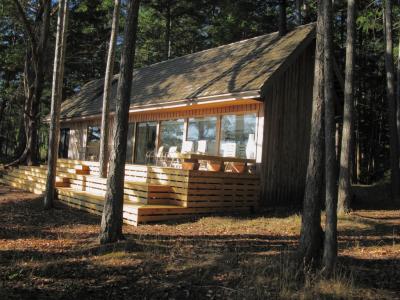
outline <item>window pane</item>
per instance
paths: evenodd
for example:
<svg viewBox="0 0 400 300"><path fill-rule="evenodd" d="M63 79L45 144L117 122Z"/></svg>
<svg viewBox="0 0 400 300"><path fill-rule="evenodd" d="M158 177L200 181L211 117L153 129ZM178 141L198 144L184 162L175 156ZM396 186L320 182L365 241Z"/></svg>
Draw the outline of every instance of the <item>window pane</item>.
<svg viewBox="0 0 400 300"><path fill-rule="evenodd" d="M248 114L246 115L225 115L222 117L221 130L221 134L220 155L227 156L233 156L244 158L255 158L255 138L256 118L256 114Z"/></svg>
<svg viewBox="0 0 400 300"><path fill-rule="evenodd" d="M178 151L180 151L182 145L184 128L184 120L182 119L177 119L179 120L174 120L162 121L160 125L161 125L160 130L160 145L158 146L164 146L164 151L168 151L169 147L173 146L177 146L178 147Z"/></svg>
<svg viewBox="0 0 400 300"><path fill-rule="evenodd" d="M157 127L157 122L142 122L138 124L136 130L137 130L136 134L135 151L135 163L142 164L146 163L146 154L155 150L156 135Z"/></svg>
<svg viewBox="0 0 400 300"><path fill-rule="evenodd" d="M100 147L100 139L101 135L100 131L100 127L94 126L88 126L87 148L86 155L86 159L91 160L98 160L99 153Z"/></svg>
<svg viewBox="0 0 400 300"><path fill-rule="evenodd" d="M129 123L127 139L127 145L126 162L129 163L133 163L133 153L134 137L134 133L135 123Z"/></svg>
<svg viewBox="0 0 400 300"><path fill-rule="evenodd" d="M188 133L187 140L194 142L194 148L196 152L203 152L209 154L216 155L216 131L217 117L203 117L201 118L189 118L188 129ZM198 141L205 141L199 144Z"/></svg>

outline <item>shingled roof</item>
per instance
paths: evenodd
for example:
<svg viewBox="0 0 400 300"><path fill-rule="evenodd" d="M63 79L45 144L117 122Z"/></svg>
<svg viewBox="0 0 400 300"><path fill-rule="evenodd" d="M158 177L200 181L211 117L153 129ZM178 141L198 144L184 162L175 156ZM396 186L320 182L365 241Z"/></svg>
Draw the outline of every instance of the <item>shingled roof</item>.
<svg viewBox="0 0 400 300"><path fill-rule="evenodd" d="M285 62L306 45L310 43L315 37L315 24L309 24L298 27L283 37L279 37L278 33L273 33L203 51L158 63L134 70L131 97L131 107L142 108L186 101L201 101L201 99L237 95L237 96L249 94L257 98L265 84L279 71L286 66ZM90 81L75 95L62 103L61 112L61 119L76 118L101 114L103 87L104 79ZM112 88L112 99L115 99L118 75L115 75Z"/></svg>

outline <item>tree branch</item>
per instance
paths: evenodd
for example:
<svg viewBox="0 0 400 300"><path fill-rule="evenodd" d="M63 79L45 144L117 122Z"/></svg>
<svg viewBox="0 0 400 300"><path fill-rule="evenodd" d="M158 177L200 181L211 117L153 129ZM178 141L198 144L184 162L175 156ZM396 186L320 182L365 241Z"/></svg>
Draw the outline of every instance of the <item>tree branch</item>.
<svg viewBox="0 0 400 300"><path fill-rule="evenodd" d="M30 40L32 44L33 49L36 49L36 40L30 23L26 16L26 15L22 6L18 0L13 0L16 6L21 19L24 25L25 29L28 34Z"/></svg>

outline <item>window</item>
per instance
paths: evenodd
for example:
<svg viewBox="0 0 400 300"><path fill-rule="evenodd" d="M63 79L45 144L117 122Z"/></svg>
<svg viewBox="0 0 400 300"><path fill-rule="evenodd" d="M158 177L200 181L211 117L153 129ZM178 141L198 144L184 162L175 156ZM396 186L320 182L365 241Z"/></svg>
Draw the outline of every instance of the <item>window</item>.
<svg viewBox="0 0 400 300"><path fill-rule="evenodd" d="M215 155L217 151L216 135L217 131L216 129L217 123L217 117L202 117L200 118L189 118L188 123L188 129L187 140L194 142L194 150L197 152L203 152L211 155ZM204 141L202 145L199 141Z"/></svg>
<svg viewBox="0 0 400 300"><path fill-rule="evenodd" d="M155 150L156 137L157 127L157 122L141 122L137 124L136 132L135 153L135 163L142 164L146 163L146 155L150 152Z"/></svg>
<svg viewBox="0 0 400 300"><path fill-rule="evenodd" d="M70 133L70 129L68 128L61 128L60 131L59 151L59 158L68 158L69 139Z"/></svg>
<svg viewBox="0 0 400 300"><path fill-rule="evenodd" d="M127 139L127 143L126 162L128 163L133 163L133 153L134 139L135 123L129 123Z"/></svg>
<svg viewBox="0 0 400 300"><path fill-rule="evenodd" d="M221 125L220 155L227 156L234 156L242 158L255 158L255 140L256 118L256 114L248 114L244 115L226 115L222 116Z"/></svg>
<svg viewBox="0 0 400 300"><path fill-rule="evenodd" d="M178 120L174 120L162 121L160 125L160 137L159 146L164 146L164 151L168 151L169 147L173 146L177 146L178 147L178 151L180 151L182 145L184 128L184 119L176 119Z"/></svg>
<svg viewBox="0 0 400 300"><path fill-rule="evenodd" d="M88 127L87 136L86 155L86 159L91 160L98 160L99 153L100 147L100 139L101 137L100 128L96 126L90 126Z"/></svg>

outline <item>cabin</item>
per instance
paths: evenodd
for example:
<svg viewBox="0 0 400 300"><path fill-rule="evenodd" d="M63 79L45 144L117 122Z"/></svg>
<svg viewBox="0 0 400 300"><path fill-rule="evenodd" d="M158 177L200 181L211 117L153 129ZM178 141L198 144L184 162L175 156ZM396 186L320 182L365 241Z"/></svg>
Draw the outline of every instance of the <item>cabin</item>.
<svg viewBox="0 0 400 300"><path fill-rule="evenodd" d="M173 205L161 213L145 214L137 211L133 223L143 222L162 220L185 214L180 208L186 208L187 213L196 214L254 209L261 206L277 206L301 203L304 193L309 145L311 117L315 43L315 23L298 27L281 38L277 32L172 59L134 70L129 117L125 195L129 198L142 196L146 205L139 209L157 210L155 205ZM104 80L92 81L83 86L77 94L62 103L60 125L59 169L70 175L58 183L60 199L93 212L96 208L83 204L88 196L70 196L75 193L92 193L94 198L99 184L104 194L104 179L89 179L98 173L101 116ZM112 133L115 114L111 110L110 121L110 150L113 142ZM115 100L118 78L115 74L112 85L112 99ZM129 209L124 209L124 218L129 221ZM97 204L99 213L101 205ZM76 168L75 172L67 171Z"/></svg>

